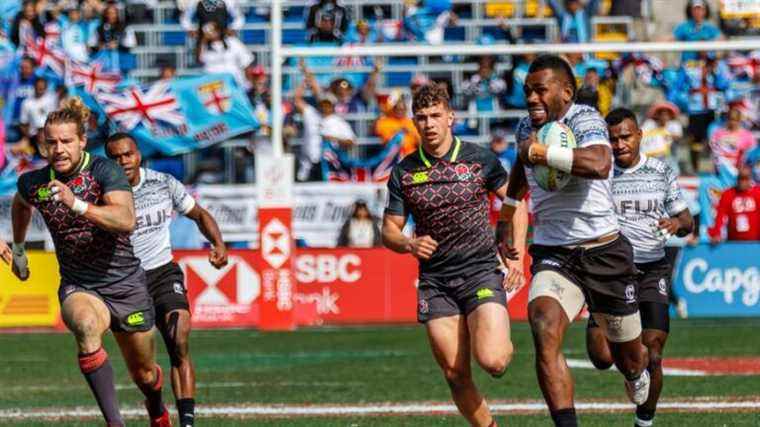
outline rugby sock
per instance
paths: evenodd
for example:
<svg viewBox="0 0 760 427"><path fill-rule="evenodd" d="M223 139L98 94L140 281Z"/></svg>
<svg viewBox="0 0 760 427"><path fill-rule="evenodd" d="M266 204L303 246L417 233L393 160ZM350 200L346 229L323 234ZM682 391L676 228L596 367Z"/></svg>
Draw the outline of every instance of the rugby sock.
<svg viewBox="0 0 760 427"><path fill-rule="evenodd" d="M551 416L554 422L556 427L578 427L576 415L574 407L572 408L567 408L555 411L551 411Z"/></svg>
<svg viewBox="0 0 760 427"><path fill-rule="evenodd" d="M164 411L164 406L162 400L162 394L163 374L160 366L156 364L156 381L152 384L139 384L138 386L146 398L145 405L149 415L152 418L156 418L162 415Z"/></svg>
<svg viewBox="0 0 760 427"><path fill-rule="evenodd" d="M655 414L654 410L645 409L641 407L637 407L635 419L635 427L650 427L654 425L653 421Z"/></svg>
<svg viewBox="0 0 760 427"><path fill-rule="evenodd" d="M178 411L180 423L180 427L186 427L194 425L194 407L195 403L194 399L190 398L185 398L176 400L176 406Z"/></svg>
<svg viewBox="0 0 760 427"><path fill-rule="evenodd" d="M124 422L121 416L117 397L115 389L113 369L105 350L102 347L91 353L80 353L78 357L79 365L82 372L96 399L98 405L108 425L113 427L124 426Z"/></svg>

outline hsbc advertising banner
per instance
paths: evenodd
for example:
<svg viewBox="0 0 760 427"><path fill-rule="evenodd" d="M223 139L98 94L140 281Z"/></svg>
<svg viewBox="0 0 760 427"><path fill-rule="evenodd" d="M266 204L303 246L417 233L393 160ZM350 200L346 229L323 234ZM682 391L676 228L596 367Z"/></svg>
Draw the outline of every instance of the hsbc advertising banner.
<svg viewBox="0 0 760 427"><path fill-rule="evenodd" d="M383 248L371 249L298 249L293 256L294 292L293 296L295 317L298 325L407 323L416 323L417 261L411 256L398 254ZM229 265L219 272L209 265L206 251L175 251L175 259L185 272L194 326L202 328L260 327L260 308L258 301L263 298L264 262L258 250L231 251ZM528 286L509 294L510 317L515 321L528 318L526 313Z"/></svg>

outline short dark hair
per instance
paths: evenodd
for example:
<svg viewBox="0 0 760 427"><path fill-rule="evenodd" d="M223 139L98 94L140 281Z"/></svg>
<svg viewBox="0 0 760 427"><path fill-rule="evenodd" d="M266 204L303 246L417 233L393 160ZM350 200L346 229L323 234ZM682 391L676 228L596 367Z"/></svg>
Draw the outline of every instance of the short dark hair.
<svg viewBox="0 0 760 427"><path fill-rule="evenodd" d="M446 109L450 109L450 100L448 92L443 86L437 83L429 83L422 86L416 90L413 96L412 111L415 112L425 108L431 107L440 103L443 104Z"/></svg>
<svg viewBox="0 0 760 427"><path fill-rule="evenodd" d="M706 1L700 2L705 9L705 20L709 20L711 16L711 9L709 3ZM685 11L688 20L692 20L693 18L691 11L692 7L694 6L694 2L690 0L687 3Z"/></svg>
<svg viewBox="0 0 760 427"><path fill-rule="evenodd" d="M574 98L577 91L577 85L572 67L564 58L556 55L544 54L536 58L530 65L528 72L530 74L546 69L550 69L556 73L563 74L571 86Z"/></svg>
<svg viewBox="0 0 760 427"><path fill-rule="evenodd" d="M615 126L619 124L626 119L632 120L634 124L638 127L637 117L634 112L629 109L625 108L616 108L607 115L605 119L608 126Z"/></svg>
<svg viewBox="0 0 760 427"><path fill-rule="evenodd" d="M109 144L125 139L127 139L131 141L137 146L136 140L128 134L124 132L117 132L110 135L106 140L104 146L106 155L110 157L108 150Z"/></svg>

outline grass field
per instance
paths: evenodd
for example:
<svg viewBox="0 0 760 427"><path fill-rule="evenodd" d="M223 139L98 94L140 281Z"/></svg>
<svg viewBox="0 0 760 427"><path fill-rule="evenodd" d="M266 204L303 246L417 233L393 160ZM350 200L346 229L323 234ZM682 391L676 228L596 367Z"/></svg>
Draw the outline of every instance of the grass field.
<svg viewBox="0 0 760 427"><path fill-rule="evenodd" d="M430 354L422 328L416 325L378 328L333 328L303 329L293 333L263 333L255 331L194 331L191 342L199 385L196 399L200 404L197 425L232 426L452 426L465 424L451 412L448 390ZM0 425L21 426L51 425L50 415L58 415L55 426L100 425L95 404L76 365L74 341L68 334L0 334ZM670 406L657 415L657 426L760 426L760 383L757 376L667 376L663 398ZM550 426L533 370L533 348L527 323L512 325L516 354L507 375L496 381L476 369L477 382L498 410L500 424L519 426ZM760 356L760 341L757 336L760 320L674 320L665 356L686 358ZM577 368L572 370L576 381L576 398L579 403L594 401L617 404L579 410L581 423L586 426L632 425L632 410L627 406L620 374ZM141 396L130 382L117 349L109 336L106 344L116 371L121 404L133 425L147 425L140 409ZM566 340L566 356L571 359L585 359L582 323L574 325ZM744 401L743 409L714 407L722 402ZM404 413L395 414L372 407L386 404ZM159 360L165 368L169 363L160 345ZM168 386L164 391L167 402L173 402ZM26 419L17 418L14 411L32 416ZM280 414L272 414L272 408L279 408ZM691 401L700 407L686 407Z"/></svg>

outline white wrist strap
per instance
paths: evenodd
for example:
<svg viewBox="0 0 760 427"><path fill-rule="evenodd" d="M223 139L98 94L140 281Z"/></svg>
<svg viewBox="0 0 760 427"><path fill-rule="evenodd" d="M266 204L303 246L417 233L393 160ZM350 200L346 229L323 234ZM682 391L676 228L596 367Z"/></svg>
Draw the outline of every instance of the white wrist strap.
<svg viewBox="0 0 760 427"><path fill-rule="evenodd" d="M567 173L571 173L573 162L573 149L565 147L555 146L550 146L547 148L546 157L547 165L554 168Z"/></svg>
<svg viewBox="0 0 760 427"><path fill-rule="evenodd" d="M89 205L88 203L78 198L75 198L71 210L78 215L82 215L85 214L88 209Z"/></svg>
<svg viewBox="0 0 760 427"><path fill-rule="evenodd" d="M504 204L511 207L517 207L520 202L518 200L505 196L503 200L502 199L503 204Z"/></svg>

